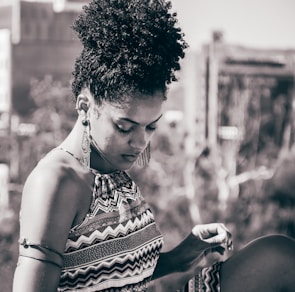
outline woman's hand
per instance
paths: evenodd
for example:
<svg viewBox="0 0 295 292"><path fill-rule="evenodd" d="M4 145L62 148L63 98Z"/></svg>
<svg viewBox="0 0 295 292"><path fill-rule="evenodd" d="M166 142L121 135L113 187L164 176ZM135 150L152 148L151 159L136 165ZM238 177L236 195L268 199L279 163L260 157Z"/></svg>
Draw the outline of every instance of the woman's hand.
<svg viewBox="0 0 295 292"><path fill-rule="evenodd" d="M202 269L202 268L207 267L219 261L223 261L228 258L227 250L232 250L233 246L232 241L232 235L223 223L213 223L211 224L197 225L193 228L191 233L175 248L171 251L172 261L177 272L190 272L194 274Z"/></svg>
<svg viewBox="0 0 295 292"><path fill-rule="evenodd" d="M192 234L197 238L210 246L204 250L204 251L198 259L196 266L192 265L190 272L194 274L199 270L203 268L208 267L212 265L217 262L222 262L227 260L231 256L233 249L232 235L231 235L230 231L226 228L224 224L220 223L211 223L213 224L197 225L192 229Z"/></svg>
<svg viewBox="0 0 295 292"><path fill-rule="evenodd" d="M205 243L211 245L210 248L221 246L229 250L233 250L232 236L230 232L225 226L224 224L220 223L210 223L212 224L196 225L192 230L192 234L197 238Z"/></svg>
<svg viewBox="0 0 295 292"><path fill-rule="evenodd" d="M170 251L165 253L161 253L153 278L158 278L168 274L180 272L185 274L186 281L188 280L196 274L202 269L211 265L219 261L225 261L230 255L228 251L233 250L232 236L228 229L221 223L211 223L213 224L196 225L192 230L192 231L180 244Z"/></svg>

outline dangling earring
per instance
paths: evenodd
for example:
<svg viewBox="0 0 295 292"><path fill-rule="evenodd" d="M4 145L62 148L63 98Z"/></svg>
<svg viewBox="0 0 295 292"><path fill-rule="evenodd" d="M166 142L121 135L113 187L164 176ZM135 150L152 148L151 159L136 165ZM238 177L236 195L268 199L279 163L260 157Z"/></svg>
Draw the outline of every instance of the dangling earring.
<svg viewBox="0 0 295 292"><path fill-rule="evenodd" d="M82 155L81 162L84 168L84 169L89 170L90 168L90 154L91 150L90 145L90 126L89 121L86 117L82 120L82 124L84 127L82 139L82 146L81 144Z"/></svg>
<svg viewBox="0 0 295 292"><path fill-rule="evenodd" d="M141 167L143 167L149 164L149 163L151 156L151 150L150 143L148 143L147 147L145 149L139 156L136 161L137 165Z"/></svg>

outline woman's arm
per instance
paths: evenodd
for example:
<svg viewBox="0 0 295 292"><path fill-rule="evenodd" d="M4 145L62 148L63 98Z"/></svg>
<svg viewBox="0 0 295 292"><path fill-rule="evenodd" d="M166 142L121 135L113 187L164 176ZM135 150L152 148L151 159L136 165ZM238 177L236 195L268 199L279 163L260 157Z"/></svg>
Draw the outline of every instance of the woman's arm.
<svg viewBox="0 0 295 292"><path fill-rule="evenodd" d="M190 234L177 246L169 252L161 253L153 276L153 280L173 273L183 273L187 275L187 280L200 271L202 268L207 267L220 260L225 260L225 249L232 249L232 242L231 235L227 228L223 224L217 223L195 226Z"/></svg>
<svg viewBox="0 0 295 292"><path fill-rule="evenodd" d="M74 194L76 193L71 185L69 175L62 168L54 167L43 167L37 166L28 179L24 187L22 198L20 221L20 236L19 259L14 277L13 288L13 292L47 292L56 291L59 282L60 274L60 269L62 265L62 255L68 235L70 229L77 212L77 201Z"/></svg>

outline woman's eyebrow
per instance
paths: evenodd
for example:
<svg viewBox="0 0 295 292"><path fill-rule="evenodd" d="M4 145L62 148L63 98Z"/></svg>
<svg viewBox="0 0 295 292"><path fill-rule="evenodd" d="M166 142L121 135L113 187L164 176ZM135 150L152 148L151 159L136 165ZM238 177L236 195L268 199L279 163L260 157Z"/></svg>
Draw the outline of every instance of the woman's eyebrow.
<svg viewBox="0 0 295 292"><path fill-rule="evenodd" d="M122 118L119 120L122 120L136 125L140 125L141 124L131 119L127 118ZM150 123L149 124L149 125L155 123L159 121L163 115L161 114L158 118Z"/></svg>

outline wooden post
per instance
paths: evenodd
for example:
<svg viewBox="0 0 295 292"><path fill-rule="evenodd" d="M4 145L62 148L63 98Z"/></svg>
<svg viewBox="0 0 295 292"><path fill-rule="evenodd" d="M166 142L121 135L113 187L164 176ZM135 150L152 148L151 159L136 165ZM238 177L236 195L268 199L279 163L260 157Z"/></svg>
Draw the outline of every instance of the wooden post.
<svg viewBox="0 0 295 292"><path fill-rule="evenodd" d="M11 32L7 29L0 29L0 96L0 138L2 142L10 141L10 126L11 104L11 89L12 85L11 76ZM8 189L9 179L9 166L10 162L9 151L9 147L4 147L5 143L2 144L3 147L0 151L2 151L1 155L2 163L0 163L0 205L1 213L9 208L9 193Z"/></svg>
<svg viewBox="0 0 295 292"><path fill-rule="evenodd" d="M293 81L292 89L291 104L291 111L290 132L290 141L289 148L292 150L295 140L295 55L293 55L292 60Z"/></svg>
<svg viewBox="0 0 295 292"><path fill-rule="evenodd" d="M184 117L184 121L186 132L185 141L184 141L186 157L186 163L183 171L185 186L185 192L188 199L190 203L190 212L191 218L194 223L200 223L202 221L198 205L199 203L195 194L194 174L194 170L195 160L197 156L196 141L197 126L196 119L198 104L198 98L199 86L197 74L198 65L196 53L191 52L191 53L187 55L187 61L184 67L184 76L183 76L185 84L184 109L185 114Z"/></svg>
<svg viewBox="0 0 295 292"><path fill-rule="evenodd" d="M212 155L216 155L217 142L218 120L217 122L218 114L218 60L216 54L216 45L213 40L209 47L209 83L208 106L208 145L210 148Z"/></svg>
<svg viewBox="0 0 295 292"><path fill-rule="evenodd" d="M12 42L13 44L17 44L20 42L21 38L21 23L20 25L21 19L21 5L20 1L22 0L12 0L12 17L11 36Z"/></svg>
<svg viewBox="0 0 295 292"><path fill-rule="evenodd" d="M9 182L9 167L7 164L1 163L0 164L0 208L1 212L5 212L9 207L9 192L8 188Z"/></svg>

